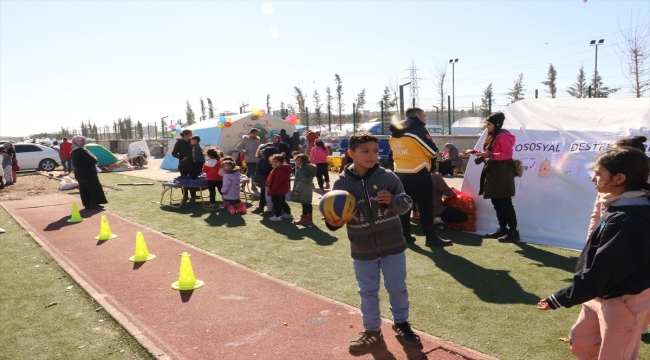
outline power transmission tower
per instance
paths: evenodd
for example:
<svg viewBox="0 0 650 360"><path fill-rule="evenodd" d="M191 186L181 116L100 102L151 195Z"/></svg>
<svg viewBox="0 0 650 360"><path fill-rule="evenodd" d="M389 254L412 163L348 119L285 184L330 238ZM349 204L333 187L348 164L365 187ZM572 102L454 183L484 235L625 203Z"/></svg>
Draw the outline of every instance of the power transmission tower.
<svg viewBox="0 0 650 360"><path fill-rule="evenodd" d="M414 60L413 59L410 69L409 67L410 73L410 97L409 106L419 106L419 86L417 81L421 79L417 75L417 70L418 70L415 66Z"/></svg>

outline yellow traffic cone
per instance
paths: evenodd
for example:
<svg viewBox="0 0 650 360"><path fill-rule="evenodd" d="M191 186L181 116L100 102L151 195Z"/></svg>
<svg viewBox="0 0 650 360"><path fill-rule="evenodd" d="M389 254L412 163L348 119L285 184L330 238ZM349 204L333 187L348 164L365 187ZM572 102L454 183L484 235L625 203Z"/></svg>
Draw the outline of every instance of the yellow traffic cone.
<svg viewBox="0 0 650 360"><path fill-rule="evenodd" d="M81 217L78 207L76 203L73 203L72 206L71 218L67 220L67 222L74 223L80 222L84 221L84 218Z"/></svg>
<svg viewBox="0 0 650 360"><path fill-rule="evenodd" d="M188 253L182 253L181 264L180 268L179 281L175 282L171 284L172 289L177 290L190 290L197 289L204 286L204 282L200 280L196 280Z"/></svg>
<svg viewBox="0 0 650 360"><path fill-rule="evenodd" d="M129 260L133 262L145 262L154 259L157 255L149 254L142 232L137 232L136 236L135 251L135 255L130 257Z"/></svg>
<svg viewBox="0 0 650 360"><path fill-rule="evenodd" d="M95 237L95 239L100 240L109 240L117 237L117 235L111 233L111 231L107 220L105 215L102 215L101 220L100 230L100 234L99 235Z"/></svg>

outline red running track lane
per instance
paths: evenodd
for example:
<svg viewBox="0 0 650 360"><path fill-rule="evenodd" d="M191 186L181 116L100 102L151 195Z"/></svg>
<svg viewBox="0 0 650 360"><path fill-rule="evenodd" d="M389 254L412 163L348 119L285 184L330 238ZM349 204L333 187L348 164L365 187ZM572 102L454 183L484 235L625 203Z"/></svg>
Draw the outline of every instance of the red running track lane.
<svg viewBox="0 0 650 360"><path fill-rule="evenodd" d="M69 274L114 318L152 354L159 359L435 359L447 360L472 359L480 360L493 358L420 332L422 347L402 345L386 319L381 326L386 342L371 352L352 355L347 346L363 329L359 310L260 273L106 211L80 211L86 221L74 224L68 223L72 202L80 203L77 198L65 194L4 203L1 204ZM205 281L205 287L192 291L175 291L170 288L171 283L178 280L180 256L184 251L189 253L196 278ZM149 252L158 256L139 266L127 260L134 254L136 231L143 233ZM101 215L106 215L111 229L119 237L108 241L98 241L93 238L99 233Z"/></svg>

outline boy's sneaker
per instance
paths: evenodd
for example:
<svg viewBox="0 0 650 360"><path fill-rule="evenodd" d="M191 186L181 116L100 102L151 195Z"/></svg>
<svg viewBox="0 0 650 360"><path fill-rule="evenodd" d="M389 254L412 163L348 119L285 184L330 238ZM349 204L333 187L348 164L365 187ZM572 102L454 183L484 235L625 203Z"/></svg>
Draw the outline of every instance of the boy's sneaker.
<svg viewBox="0 0 650 360"><path fill-rule="evenodd" d="M510 229L507 233L507 234L498 238L498 241L502 243L512 243L520 241L519 231Z"/></svg>
<svg viewBox="0 0 650 360"><path fill-rule="evenodd" d="M284 214L280 217L283 219L292 219L294 218L292 214L288 213L290 214Z"/></svg>
<svg viewBox="0 0 650 360"><path fill-rule="evenodd" d="M411 327L410 323L407 321L402 323L396 323L392 326L393 330L397 332L400 336L403 342L409 345L417 345L421 344L420 337L416 334L414 332Z"/></svg>
<svg viewBox="0 0 650 360"><path fill-rule="evenodd" d="M364 351L376 344L384 341L382 331L375 331L367 330L359 334L361 336L359 338L350 342L349 351L356 352Z"/></svg>
<svg viewBox="0 0 650 360"><path fill-rule="evenodd" d="M271 221L282 221L282 217L271 216L269 219Z"/></svg>
<svg viewBox="0 0 650 360"><path fill-rule="evenodd" d="M256 214L262 214L264 213L264 209L260 207L257 207L257 208L251 211L251 213Z"/></svg>

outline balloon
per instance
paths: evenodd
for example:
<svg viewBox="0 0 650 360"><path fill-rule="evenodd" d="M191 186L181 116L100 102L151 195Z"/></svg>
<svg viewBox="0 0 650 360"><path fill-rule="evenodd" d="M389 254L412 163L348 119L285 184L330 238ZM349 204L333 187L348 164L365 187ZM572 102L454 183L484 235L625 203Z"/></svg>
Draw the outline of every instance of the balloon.
<svg viewBox="0 0 650 360"><path fill-rule="evenodd" d="M300 125L300 120L299 119L295 119L294 122L294 124L298 125L299 123Z"/></svg>
<svg viewBox="0 0 650 360"><path fill-rule="evenodd" d="M224 123L226 120L227 119L223 116L222 115L219 119L219 122Z"/></svg>
<svg viewBox="0 0 650 360"><path fill-rule="evenodd" d="M292 120L290 116L288 116L284 119L288 122L291 122Z"/></svg>
<svg viewBox="0 0 650 360"><path fill-rule="evenodd" d="M176 125L175 131L176 130L178 132L182 131L181 126L180 125Z"/></svg>
<svg viewBox="0 0 650 360"><path fill-rule="evenodd" d="M226 118L226 122L229 123L233 122L232 121L232 119L230 118Z"/></svg>
<svg viewBox="0 0 650 360"><path fill-rule="evenodd" d="M171 130L171 134L174 135L176 134L176 130Z"/></svg>
<svg viewBox="0 0 650 360"><path fill-rule="evenodd" d="M226 127L231 127L232 123L231 122L227 122L223 125Z"/></svg>
<svg viewBox="0 0 650 360"><path fill-rule="evenodd" d="M276 135L278 133L277 130L272 130L271 133L272 135Z"/></svg>
<svg viewBox="0 0 650 360"><path fill-rule="evenodd" d="M219 128L224 128L225 125L221 123L220 123L216 126Z"/></svg>
<svg viewBox="0 0 650 360"><path fill-rule="evenodd" d="M294 114L290 117L294 120L296 120L298 118L296 114Z"/></svg>
<svg viewBox="0 0 650 360"><path fill-rule="evenodd" d="M265 114L266 111L264 109L260 109L262 110L259 110L260 114Z"/></svg>
<svg viewBox="0 0 650 360"><path fill-rule="evenodd" d="M169 127L170 130L175 130L175 125L174 124L170 124Z"/></svg>
<svg viewBox="0 0 650 360"><path fill-rule="evenodd" d="M252 113L254 116L258 116L259 115L259 111L258 109L254 109L253 108Z"/></svg>

